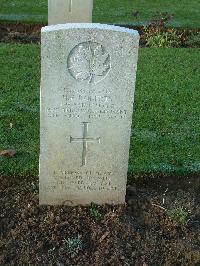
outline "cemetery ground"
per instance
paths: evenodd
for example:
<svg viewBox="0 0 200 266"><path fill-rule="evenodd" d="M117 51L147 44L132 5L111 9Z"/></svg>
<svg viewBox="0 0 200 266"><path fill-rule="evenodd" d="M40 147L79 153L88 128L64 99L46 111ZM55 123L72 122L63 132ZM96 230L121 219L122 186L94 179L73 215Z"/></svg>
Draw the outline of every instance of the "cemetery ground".
<svg viewBox="0 0 200 266"><path fill-rule="evenodd" d="M172 1L143 1L145 2L125 0L127 1L103 1L96 0L94 2L93 17L93 22L102 23L113 23L130 27L137 28L141 36L140 43L143 46L158 46L158 42L160 42L160 46L166 47L167 43L162 41L167 39L173 47L199 47L200 40L199 25L200 18L198 10L200 10L199 1L195 0L189 1L185 0L180 3ZM23 1L19 0L11 1L7 1L1 0L0 17L0 41L5 42L34 43L40 43L40 33L41 27L47 24L47 1ZM147 42L153 37L154 41ZM154 35L159 35L158 40Z"/></svg>
<svg viewBox="0 0 200 266"><path fill-rule="evenodd" d="M2 251L1 260L2 265L74 265L200 265L200 206L199 197L200 189L199 166L199 118L200 113L199 104L198 49L173 48L169 49L140 49L137 77L135 107L131 140L127 194L126 205L113 207L109 206L69 207L65 206L51 207L38 207L38 167L39 145L39 93L40 71L40 45L2 44L0 48L1 72L1 122L0 127L1 149L10 149L0 157L1 195L1 247Z"/></svg>
<svg viewBox="0 0 200 266"><path fill-rule="evenodd" d="M199 73L199 44L191 45L193 49L177 48L160 49L150 48L140 49L139 56L130 153L126 202L124 206L107 206L69 207L65 206L49 207L39 207L38 202L39 127L40 48L39 44L31 44L31 42L39 43L39 33L41 26L47 23L47 1L0 0L0 14L1 40L14 43L0 43L0 107L0 207L1 248L0 261L1 265L106 265L140 265L144 266L171 265L196 266L200 265L200 153L199 140L200 125L199 120L200 114ZM166 25L170 27L184 28L195 33L199 27L199 0L182 0L181 5L176 1L135 1L125 0L105 1L95 0L94 6L93 22L136 25L140 26L151 21L156 12L166 12L174 17ZM30 44L17 44L17 42Z"/></svg>
<svg viewBox="0 0 200 266"><path fill-rule="evenodd" d="M177 174L198 172L200 169L199 163L200 159L199 134L200 128L199 120L200 114L199 102L200 98L199 91L199 78L198 74L199 62L198 57L199 53L199 49L164 49L146 48L139 51L139 61L138 65L135 101L129 165L129 172L136 174L156 172L168 174L175 173ZM10 160L5 157L0 157L1 162L0 167L0 173L6 176L38 176L38 170L39 138L39 98L40 76L40 45L28 45L6 44L2 43L0 47L1 62L1 123L0 127L1 141L6 147L17 151L17 154Z"/></svg>
<svg viewBox="0 0 200 266"><path fill-rule="evenodd" d="M132 1L130 0L120 0L108 1L94 0L93 22L100 23L109 23L126 24L142 25L150 21L156 12L167 12L174 16L174 20L169 23L170 26L177 27L182 27L195 28L199 26L200 16L199 12L200 6L200 2L197 0L192 0L190 1L186 0L176 1L170 0L166 1L154 0L143 1L137 0ZM47 0L1 0L0 13L0 21L16 21L36 23L47 23Z"/></svg>

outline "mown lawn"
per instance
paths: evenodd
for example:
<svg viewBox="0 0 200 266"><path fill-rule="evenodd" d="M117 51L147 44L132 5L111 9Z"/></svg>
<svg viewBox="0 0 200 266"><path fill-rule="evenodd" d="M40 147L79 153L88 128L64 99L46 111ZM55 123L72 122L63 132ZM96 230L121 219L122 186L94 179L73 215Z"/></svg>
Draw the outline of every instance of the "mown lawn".
<svg viewBox="0 0 200 266"><path fill-rule="evenodd" d="M178 174L187 172L191 173L200 171L200 108L199 77L198 73L199 65L199 49L145 49L140 49L139 58L135 103L135 110L133 118L133 127L131 141L129 172L136 174L151 172L174 173ZM17 151L17 155L12 158L6 158L0 157L0 175L13 176L38 175L39 139L39 92L40 70L40 47L36 45L1 44L0 47L0 93L0 149L13 149Z"/></svg>
<svg viewBox="0 0 200 266"><path fill-rule="evenodd" d="M176 1L172 0L124 0L112 0L106 1L98 0L94 0L94 4L93 21L103 23L126 24L130 24L139 25L147 23L154 16L156 12L167 12L173 15L174 19L170 25L177 27L181 27L200 28L200 0L180 0ZM40 22L47 23L47 0L0 0L0 21L17 21L36 22ZM137 18L132 15L132 13L139 11L139 14Z"/></svg>

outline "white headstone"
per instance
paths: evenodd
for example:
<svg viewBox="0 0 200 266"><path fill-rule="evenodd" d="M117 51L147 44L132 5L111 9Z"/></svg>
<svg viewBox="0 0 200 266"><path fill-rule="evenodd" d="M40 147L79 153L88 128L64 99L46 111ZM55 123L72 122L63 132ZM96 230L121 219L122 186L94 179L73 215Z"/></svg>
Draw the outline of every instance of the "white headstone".
<svg viewBox="0 0 200 266"><path fill-rule="evenodd" d="M48 25L52 25L68 23L88 23L92 22L92 18L93 0L48 0Z"/></svg>
<svg viewBox="0 0 200 266"><path fill-rule="evenodd" d="M86 205L92 202L99 204L119 204L124 203L125 199L131 128L138 52L139 35L136 31L114 26L95 24L68 24L46 27L42 28L42 67L41 90L41 138L40 171L40 204L47 204Z"/></svg>

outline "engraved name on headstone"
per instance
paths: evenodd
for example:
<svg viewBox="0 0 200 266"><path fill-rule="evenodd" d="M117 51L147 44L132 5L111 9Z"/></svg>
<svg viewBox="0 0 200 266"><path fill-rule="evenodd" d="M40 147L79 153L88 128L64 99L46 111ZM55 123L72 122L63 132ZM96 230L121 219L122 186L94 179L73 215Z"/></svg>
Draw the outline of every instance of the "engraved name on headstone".
<svg viewBox="0 0 200 266"><path fill-rule="evenodd" d="M92 21L93 0L48 0L48 25L52 25L70 23L82 23L80 22L87 23L91 23Z"/></svg>
<svg viewBox="0 0 200 266"><path fill-rule="evenodd" d="M42 28L42 66L41 89L41 140L40 163L40 204L47 204L86 205L92 202L99 204L119 204L124 203L125 199L130 139L136 74L138 51L139 35L136 31L114 26L95 24L67 24L47 27Z"/></svg>

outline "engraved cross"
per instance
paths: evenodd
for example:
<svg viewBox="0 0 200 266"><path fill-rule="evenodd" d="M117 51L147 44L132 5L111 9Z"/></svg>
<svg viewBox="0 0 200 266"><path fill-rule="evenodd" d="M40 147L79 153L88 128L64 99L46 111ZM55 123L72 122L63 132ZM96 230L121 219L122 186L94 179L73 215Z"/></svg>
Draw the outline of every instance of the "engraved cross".
<svg viewBox="0 0 200 266"><path fill-rule="evenodd" d="M69 0L69 13L71 13L72 12L72 8L73 0Z"/></svg>
<svg viewBox="0 0 200 266"><path fill-rule="evenodd" d="M85 166L87 161L86 162L87 153L87 149L88 143L95 142L101 143L100 142L100 137L96 138L89 138L88 135L88 128L89 122L83 122L84 128L83 133L83 137L81 138L72 138L70 135L70 143L77 142L81 142L83 143L82 158L82 166Z"/></svg>

